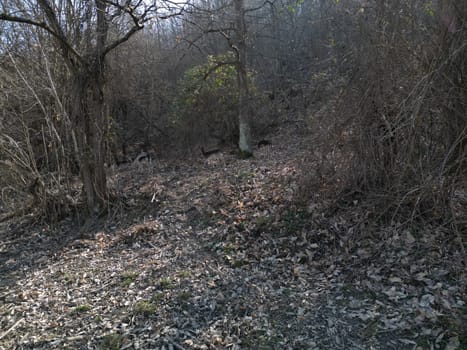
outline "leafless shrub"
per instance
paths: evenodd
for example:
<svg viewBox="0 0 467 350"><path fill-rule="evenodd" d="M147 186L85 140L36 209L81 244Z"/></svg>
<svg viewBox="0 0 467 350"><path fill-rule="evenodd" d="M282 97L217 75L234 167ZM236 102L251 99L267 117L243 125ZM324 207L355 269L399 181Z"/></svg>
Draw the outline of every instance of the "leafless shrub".
<svg viewBox="0 0 467 350"><path fill-rule="evenodd" d="M421 218L445 222L461 220L452 211L453 194L465 193L467 138L467 94L465 90L465 81L467 74L467 47L464 39L466 34L466 8L462 5L451 9L456 28L440 28L434 19L416 8L407 9L397 3L379 2L375 9L364 9L375 13L366 14L366 20L358 23L363 42L367 44L364 51L355 50L351 53L355 66L348 76L348 84L338 101L334 100L327 104L329 109L336 108L336 117L329 120L329 110L326 114L328 121L316 114L313 120L320 128L316 144L317 152L318 172L325 172L320 182L321 189L331 187L336 200L352 200L362 195L375 200L376 214L391 219L403 217L409 220ZM397 17L402 9L413 16L404 20Z"/></svg>
<svg viewBox="0 0 467 350"><path fill-rule="evenodd" d="M3 88L0 97L2 112L0 116L1 127L0 142L0 186L2 190L0 197L0 205L3 209L0 220L4 220L14 216L33 212L40 217L54 222L69 213L71 203L69 194L71 190L70 182L73 163L73 142L65 143L72 140L72 136L68 131L64 112L54 75L58 73L50 71L49 58L40 46L30 48L26 55L30 58L38 55L42 64L38 64L33 60L21 58L12 54L6 57L0 62L0 74L3 79Z"/></svg>

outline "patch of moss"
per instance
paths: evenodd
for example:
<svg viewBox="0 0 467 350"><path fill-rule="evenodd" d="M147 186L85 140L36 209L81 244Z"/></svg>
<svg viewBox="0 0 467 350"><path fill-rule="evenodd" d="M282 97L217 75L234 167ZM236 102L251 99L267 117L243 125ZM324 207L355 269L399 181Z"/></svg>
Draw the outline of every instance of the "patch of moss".
<svg viewBox="0 0 467 350"><path fill-rule="evenodd" d="M256 174L252 172L248 172L242 171L237 174L237 179L240 180L247 180L254 177L255 175Z"/></svg>
<svg viewBox="0 0 467 350"><path fill-rule="evenodd" d="M63 279L65 283L65 284L69 285L74 283L76 281L76 277L72 274L65 272L63 275Z"/></svg>
<svg viewBox="0 0 467 350"><path fill-rule="evenodd" d="M454 317L446 315L441 315L438 320L439 325L448 331L449 337L447 336L442 340L446 341L449 338L453 337L457 337L460 345L459 349L467 349L467 336L465 322L462 322L462 317ZM464 308L464 315L466 310ZM448 344L443 344L446 345Z"/></svg>
<svg viewBox="0 0 467 350"><path fill-rule="evenodd" d="M248 159L253 157L253 153L246 151L239 150L239 158L242 159Z"/></svg>
<svg viewBox="0 0 467 350"><path fill-rule="evenodd" d="M182 278L186 278L190 277L191 274L190 271L186 270L183 270L178 272L178 276Z"/></svg>
<svg viewBox="0 0 467 350"><path fill-rule="evenodd" d="M205 228L209 227L215 223L217 221L218 215L214 214L210 211L203 211L203 212L197 221L197 226L200 228Z"/></svg>
<svg viewBox="0 0 467 350"><path fill-rule="evenodd" d="M430 349L431 340L430 337L424 336L422 336L417 339L416 349ZM442 340L439 344L443 347L441 348L445 348L446 344L446 342Z"/></svg>
<svg viewBox="0 0 467 350"><path fill-rule="evenodd" d="M235 245L231 243L226 243L223 247L224 254L225 253L230 253L234 252L238 250L238 246Z"/></svg>
<svg viewBox="0 0 467 350"><path fill-rule="evenodd" d="M123 287L128 287L135 281L138 276L139 275L135 272L125 272L120 275L120 286Z"/></svg>
<svg viewBox="0 0 467 350"><path fill-rule="evenodd" d="M364 327L360 332L360 334L362 337L367 339L372 337L376 335L378 330L378 321L374 320L371 320L367 322L367 323Z"/></svg>
<svg viewBox="0 0 467 350"><path fill-rule="evenodd" d="M235 224L235 226L238 232L242 232L246 230L245 225L243 222L239 222Z"/></svg>
<svg viewBox="0 0 467 350"><path fill-rule="evenodd" d="M164 294L162 293L154 293L152 297L151 298L151 302L156 303L160 303L164 296Z"/></svg>
<svg viewBox="0 0 467 350"><path fill-rule="evenodd" d="M150 301L139 301L134 305L134 309L133 310L135 314L138 314L147 316L153 314L157 311L157 306L153 303Z"/></svg>
<svg viewBox="0 0 467 350"><path fill-rule="evenodd" d="M234 268L238 268L242 267L246 265L248 265L248 261L242 260L233 260L230 264L230 266Z"/></svg>
<svg viewBox="0 0 467 350"><path fill-rule="evenodd" d="M260 216L256 218L254 224L253 233L258 235L262 233L262 232L266 232L270 230L271 224L271 218L267 216Z"/></svg>
<svg viewBox="0 0 467 350"><path fill-rule="evenodd" d="M103 337L103 339L100 345L100 350L117 350L121 349L124 340L123 336L119 334L113 333L114 334L109 334Z"/></svg>
<svg viewBox="0 0 467 350"><path fill-rule="evenodd" d="M186 301L192 297L192 293L188 291L182 291L184 292L180 292L177 296L177 300L182 301Z"/></svg>
<svg viewBox="0 0 467 350"><path fill-rule="evenodd" d="M459 336L460 347L458 348L463 349L467 349L467 335L465 332L463 333Z"/></svg>
<svg viewBox="0 0 467 350"><path fill-rule="evenodd" d="M286 211L281 215L281 224L285 231L284 233L288 235L295 234L306 228L307 225L309 225L310 219L309 214L305 210L297 209L290 209Z"/></svg>
<svg viewBox="0 0 467 350"><path fill-rule="evenodd" d="M164 278L159 281L159 283L161 288L164 289L170 289L174 286L173 285L172 281L168 278Z"/></svg>
<svg viewBox="0 0 467 350"><path fill-rule="evenodd" d="M91 307L87 304L83 304L75 307L72 311L73 314L79 313L83 313L91 310Z"/></svg>

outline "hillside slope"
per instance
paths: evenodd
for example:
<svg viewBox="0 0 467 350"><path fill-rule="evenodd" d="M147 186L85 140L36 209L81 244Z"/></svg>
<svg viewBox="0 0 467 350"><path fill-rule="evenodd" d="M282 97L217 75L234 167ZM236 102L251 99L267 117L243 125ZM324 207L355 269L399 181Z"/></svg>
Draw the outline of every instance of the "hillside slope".
<svg viewBox="0 0 467 350"><path fill-rule="evenodd" d="M205 159L199 158L184 162L156 160L152 163L135 164L117 169L110 181L118 200L101 222L78 227L75 220L66 220L54 228L33 223L27 218L2 224L0 235L0 349L407 349L463 349L467 347L465 313L466 309L465 274L455 242L450 243L451 232L426 226L414 233L398 223L383 226L371 221L367 211L355 205L326 216L323 202L298 204L302 172L307 161L309 139L299 122L271 136L272 144L257 149L254 159L240 160L227 152Z"/></svg>

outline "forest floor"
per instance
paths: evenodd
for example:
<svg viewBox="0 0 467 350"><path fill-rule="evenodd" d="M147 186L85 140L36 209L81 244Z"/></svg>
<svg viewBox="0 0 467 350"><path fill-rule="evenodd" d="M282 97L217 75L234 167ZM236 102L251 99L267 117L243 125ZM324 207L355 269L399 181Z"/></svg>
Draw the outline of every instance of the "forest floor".
<svg viewBox="0 0 467 350"><path fill-rule="evenodd" d="M309 153L309 140L302 124L292 124L271 136L272 144L256 149L254 159L241 160L227 153L206 159L199 158L184 162L156 160L150 164L127 165L116 170L109 179L118 199L105 219L78 227L76 219L66 219L53 227L35 222L32 216L3 223L0 227L0 349L317 349L467 349L465 270L455 237L447 228L426 225L411 229L399 223L382 224L373 219L371 210L356 201L332 213L323 209L327 204L322 201L302 204L297 200Z"/></svg>

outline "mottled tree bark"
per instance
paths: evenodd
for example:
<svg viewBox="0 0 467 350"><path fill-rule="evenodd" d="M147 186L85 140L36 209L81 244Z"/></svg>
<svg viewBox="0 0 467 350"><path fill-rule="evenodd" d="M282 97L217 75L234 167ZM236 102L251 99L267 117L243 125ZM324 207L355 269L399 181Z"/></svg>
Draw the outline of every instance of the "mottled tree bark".
<svg viewBox="0 0 467 350"><path fill-rule="evenodd" d="M105 135L104 114L103 88L101 80L98 80L98 73L93 74L89 71L78 73L72 79L72 88L70 94L71 105L70 108L70 113L73 124L78 146L78 159L81 179L83 183L84 194L86 198L87 207L91 214L96 214L101 211L107 198L107 190L104 160L105 151L104 146Z"/></svg>

